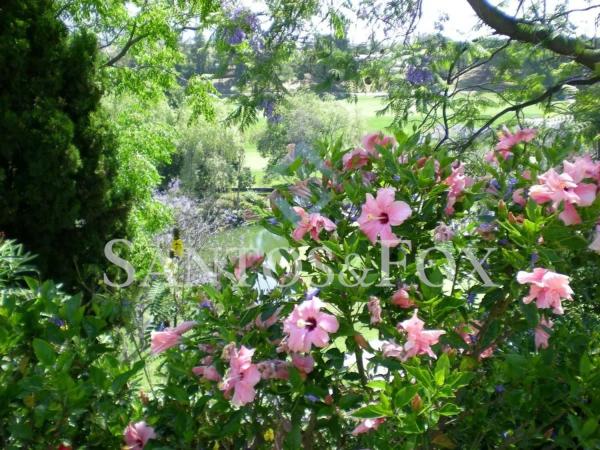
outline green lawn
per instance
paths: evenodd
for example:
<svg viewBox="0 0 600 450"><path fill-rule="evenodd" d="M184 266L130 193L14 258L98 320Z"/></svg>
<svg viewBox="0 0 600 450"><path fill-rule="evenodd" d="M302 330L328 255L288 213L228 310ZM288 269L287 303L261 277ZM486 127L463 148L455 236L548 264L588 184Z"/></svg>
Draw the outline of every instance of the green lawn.
<svg viewBox="0 0 600 450"><path fill-rule="evenodd" d="M385 97L367 94L358 94L355 102L344 100L336 100L340 105L348 110L349 114L356 114L362 124L363 132L385 131L391 125L393 118L391 114L377 115L378 111L385 107ZM251 171L255 179L254 186L259 187L271 186L271 182L264 179L264 171L268 163L259 153L256 146L256 137L266 128L266 120L261 117L245 134L246 159L245 164ZM483 117L490 117L505 108L506 104L496 104L484 107L481 112ZM544 117L544 112L538 105L526 108L523 112L526 118L535 118ZM469 94L477 95L488 100L492 100L496 97L491 94L480 94ZM411 121L417 122L422 119L422 114L415 114ZM411 131L409 126L406 131ZM501 119L498 124L502 123Z"/></svg>

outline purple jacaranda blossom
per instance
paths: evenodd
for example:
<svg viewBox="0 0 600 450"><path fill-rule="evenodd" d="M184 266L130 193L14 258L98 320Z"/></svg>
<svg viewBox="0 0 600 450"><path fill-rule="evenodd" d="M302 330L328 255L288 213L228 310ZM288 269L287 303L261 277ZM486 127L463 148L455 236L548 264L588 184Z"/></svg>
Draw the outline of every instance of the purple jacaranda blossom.
<svg viewBox="0 0 600 450"><path fill-rule="evenodd" d="M530 260L530 264L532 267L536 264L539 259L539 254L535 252L534 251L531 255Z"/></svg>
<svg viewBox="0 0 600 450"><path fill-rule="evenodd" d="M314 403L318 401L318 397L312 394L307 394L306 396L305 394L305 399L309 401L310 403Z"/></svg>
<svg viewBox="0 0 600 450"><path fill-rule="evenodd" d="M260 30L260 22L257 15L247 8L243 7L239 7L230 12L230 20L244 26L253 31L257 31Z"/></svg>
<svg viewBox="0 0 600 450"><path fill-rule="evenodd" d="M469 292L468 296L467 297L467 304L471 305L471 307L474 303L476 297L476 293L474 292Z"/></svg>
<svg viewBox="0 0 600 450"><path fill-rule="evenodd" d="M406 73L406 78L409 83L416 85L423 85L431 83L433 80L433 75L431 71L426 68L413 66L409 66Z"/></svg>
<svg viewBox="0 0 600 450"><path fill-rule="evenodd" d="M244 40L246 36L246 33L240 28L235 28L228 38L228 43L231 45L236 45L241 44Z"/></svg>
<svg viewBox="0 0 600 450"><path fill-rule="evenodd" d="M49 321L58 327L62 327L65 325L65 321L55 316L56 317L49 318Z"/></svg>
<svg viewBox="0 0 600 450"><path fill-rule="evenodd" d="M276 103L272 100L266 99L261 102L260 106L263 110L263 113L269 123L275 124L281 122L282 118L281 115L276 112Z"/></svg>
<svg viewBox="0 0 600 450"><path fill-rule="evenodd" d="M200 307L206 309L212 310L215 308L211 300L205 299L200 303Z"/></svg>

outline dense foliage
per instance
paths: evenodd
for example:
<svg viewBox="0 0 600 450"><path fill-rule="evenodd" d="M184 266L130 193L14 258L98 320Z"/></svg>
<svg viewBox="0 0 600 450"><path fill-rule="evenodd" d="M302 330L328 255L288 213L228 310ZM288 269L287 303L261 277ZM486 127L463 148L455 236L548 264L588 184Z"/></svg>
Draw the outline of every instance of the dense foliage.
<svg viewBox="0 0 600 450"><path fill-rule="evenodd" d="M166 352L164 398L150 403L145 418L155 427L160 442L179 448L202 442L233 449L243 445L315 448L372 448L538 446L552 443L564 448L597 446L600 380L593 370L598 358L598 288L594 281L599 239L593 232L600 208L596 193L600 166L589 159L569 156L571 151L558 147L544 149L524 144L535 136L530 130L504 135L481 174L466 174L464 166L446 154L400 134L394 139L368 135L361 149L347 150L332 142L313 152L294 152L284 173L300 178L301 183L279 189L273 205L274 216L263 223L270 231L288 238L291 249L280 251L284 259L261 274L262 255L248 254L230 266L234 276L221 275L218 290L207 285L204 290L210 301L184 329L169 329L152 335L153 352ZM384 252L390 252L392 263L406 259L406 265L385 265ZM193 417L201 417L202 427L192 432ZM192 371L204 379L198 386L188 374ZM543 206L552 198L554 209ZM163 413L175 420L161 421Z"/></svg>
<svg viewBox="0 0 600 450"><path fill-rule="evenodd" d="M98 53L95 37L87 33L69 35L66 26L54 17L54 10L50 1L30 2L11 1L2 5L0 47L0 115L2 119L0 125L0 229L13 238L17 238L39 255L38 266L46 273L71 282L86 275L87 269L103 260L99 250L112 235L122 234L131 199L128 189L114 189L110 182L118 170L116 143L105 116L99 108L101 92L96 82L96 60Z"/></svg>
<svg viewBox="0 0 600 450"><path fill-rule="evenodd" d="M269 120L265 130L258 138L258 149L264 157L268 158L270 169L274 169L290 151L290 145L308 146L312 147L323 141L339 139L343 142L350 142L358 138L361 125L359 119L351 115L348 110L339 104L334 102L331 96L322 99L313 93L305 92L297 92L271 111Z"/></svg>
<svg viewBox="0 0 600 450"><path fill-rule="evenodd" d="M117 448L121 440L121 433L135 408L132 402L137 393L127 381L143 367L143 360L132 364L121 357L122 337L115 326L122 322L128 311L127 305L110 298L97 297L83 307L81 294L69 295L51 281L40 282L30 264L32 258L24 253L22 247L10 241L1 241L0 246L0 348L2 367L0 375L0 441L5 449L29 448L34 449L57 448L63 442L70 441L89 448Z"/></svg>
<svg viewBox="0 0 600 450"><path fill-rule="evenodd" d="M10 449L126 448L130 450L273 448L600 448L600 287L597 279L600 249L600 182L598 97L600 53L597 39L581 33L574 18L597 13L600 4L569 8L569 2L521 2L508 14L511 2L464 1L496 35L459 43L445 36L443 18L429 36L416 33L424 0L256 1L249 8L234 1L198 0L8 0L0 6L0 447ZM372 91L385 91L384 120L393 127L361 138L361 121L334 99ZM248 160L260 160L255 150L268 162L266 182L275 188L269 196L243 191L255 182ZM126 265L108 264L102 251L108 240L123 238L113 249ZM352 28L371 33L357 45ZM258 228L253 248L226 248L245 245ZM260 220L261 227L240 227Z"/></svg>

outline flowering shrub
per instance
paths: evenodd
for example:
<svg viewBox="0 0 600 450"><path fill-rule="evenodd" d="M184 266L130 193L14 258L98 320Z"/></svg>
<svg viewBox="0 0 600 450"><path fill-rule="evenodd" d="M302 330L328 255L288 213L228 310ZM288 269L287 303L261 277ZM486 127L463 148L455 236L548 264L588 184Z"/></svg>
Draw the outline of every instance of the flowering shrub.
<svg viewBox="0 0 600 450"><path fill-rule="evenodd" d="M271 265L255 252L241 258L220 278L219 287L203 287L211 306L201 309L182 349L179 334L165 354L163 398L149 403L145 419L156 425L157 441L175 448L202 442L229 448L252 445L261 448L410 448L423 445L445 448L509 445L528 446L554 442L558 445L592 447L600 443L598 426L600 378L592 369L598 362L598 304L596 223L600 215L600 200L595 199L600 178L600 163L553 147L543 151L532 144L536 132L525 130L513 134L505 130L498 145L486 159L485 173L469 173L469 168L445 152L417 145L419 137L367 135L361 148L346 150L336 143L292 154L281 174L292 178L291 187L278 186L263 224L271 232L287 238L290 248L277 251L281 258Z"/></svg>
<svg viewBox="0 0 600 450"><path fill-rule="evenodd" d="M338 141L312 149L298 146L280 171L291 183L277 187L262 226L287 240L289 246L264 255L254 249L231 261L216 285L202 285L196 316L150 335L151 362L159 376L146 394L132 395L130 379L144 364L123 371L115 389L103 377L98 400L92 394L89 405L120 394L121 408L101 411L110 426L84 425L98 436L101 429L131 448L407 448L422 447L451 448L530 447L594 448L600 445L600 414L599 333L598 236L600 165L587 156L577 156L559 148L538 149L531 131L504 135L480 171L419 141L420 137L367 135L359 149L344 149ZM70 348L59 335L43 338L53 344L33 346L34 356L41 361L35 371L67 373L50 356L61 362ZM63 430L52 437L66 437L75 445L90 443L91 438L60 421ZM100 322L85 318L81 332ZM103 363L86 360L93 368Z"/></svg>

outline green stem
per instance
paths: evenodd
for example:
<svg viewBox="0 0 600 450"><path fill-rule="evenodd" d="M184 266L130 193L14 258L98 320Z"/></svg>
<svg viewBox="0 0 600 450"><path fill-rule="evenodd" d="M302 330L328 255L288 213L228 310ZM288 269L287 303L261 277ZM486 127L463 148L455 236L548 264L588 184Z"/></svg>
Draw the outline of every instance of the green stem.
<svg viewBox="0 0 600 450"><path fill-rule="evenodd" d="M139 358L143 360L144 360L144 366L143 368L145 376L151 391L154 398L155 400L157 397L155 391L148 372L144 358L137 342L135 338L135 336L132 340L137 353Z"/></svg>

